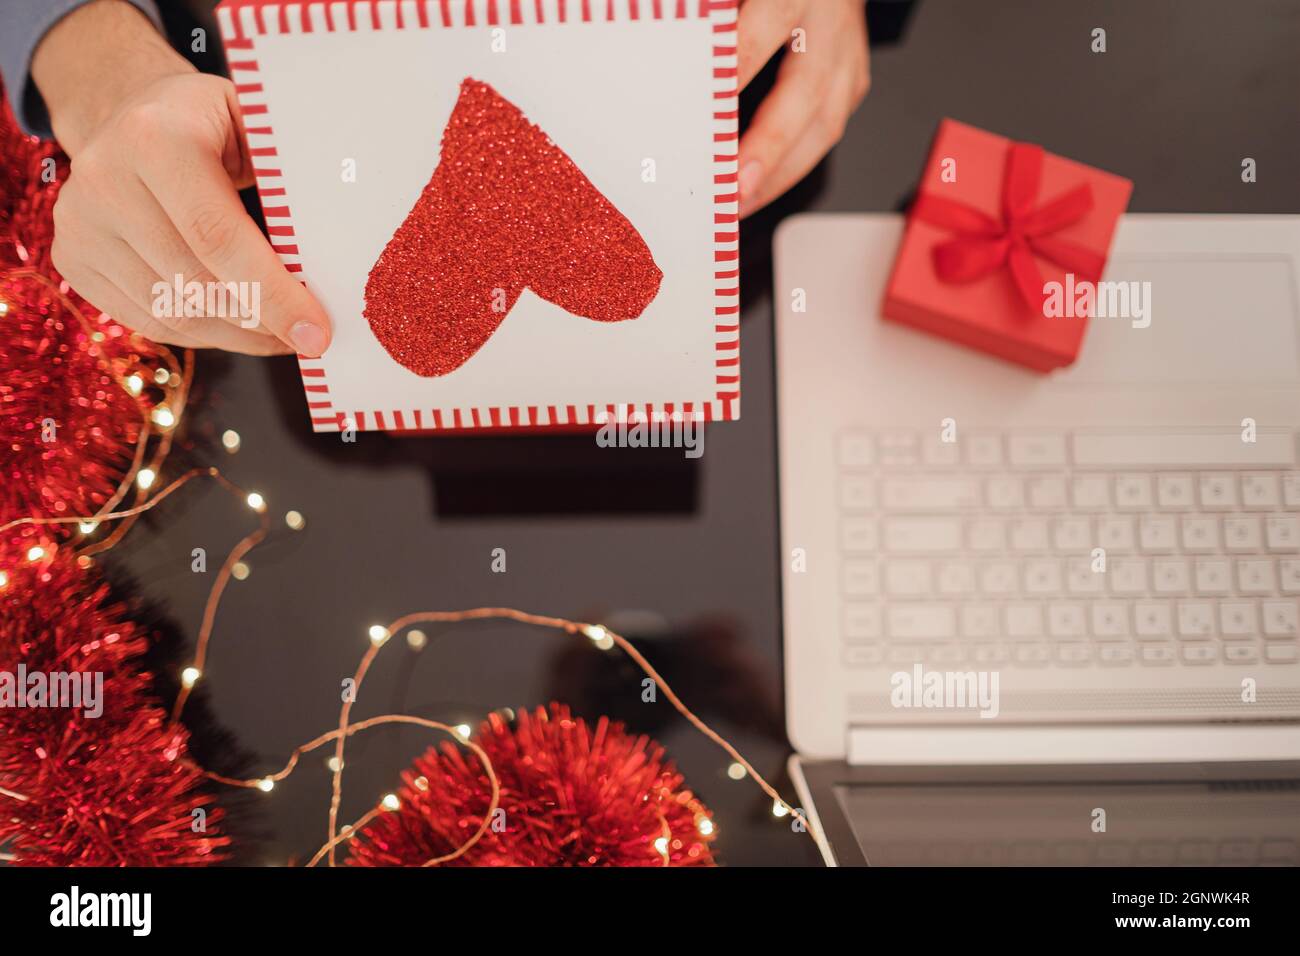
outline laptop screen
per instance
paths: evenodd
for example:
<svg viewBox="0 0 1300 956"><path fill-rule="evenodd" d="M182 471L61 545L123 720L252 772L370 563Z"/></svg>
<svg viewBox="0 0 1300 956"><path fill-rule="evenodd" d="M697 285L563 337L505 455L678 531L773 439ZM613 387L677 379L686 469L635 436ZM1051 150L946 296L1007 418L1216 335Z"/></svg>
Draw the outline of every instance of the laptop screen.
<svg viewBox="0 0 1300 956"><path fill-rule="evenodd" d="M1189 865L1296 865L1300 860L1300 782L1271 781L1259 783L1207 782L1148 783L1094 782L937 785L915 784L838 784L833 789L869 865L1068 865L1072 866Z"/></svg>

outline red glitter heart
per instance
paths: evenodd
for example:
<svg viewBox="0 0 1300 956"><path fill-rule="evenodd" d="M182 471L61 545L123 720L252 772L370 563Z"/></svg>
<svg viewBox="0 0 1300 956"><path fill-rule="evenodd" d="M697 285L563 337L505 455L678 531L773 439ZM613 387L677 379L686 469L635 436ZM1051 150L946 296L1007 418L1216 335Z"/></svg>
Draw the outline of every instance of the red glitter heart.
<svg viewBox="0 0 1300 956"><path fill-rule="evenodd" d="M442 376L460 367L486 343L526 288L572 314L605 323L638 318L658 293L662 275L641 235L551 139L490 85L467 77L443 135L440 162L415 205L378 258L367 280L364 313L377 339L397 362L423 377Z"/></svg>

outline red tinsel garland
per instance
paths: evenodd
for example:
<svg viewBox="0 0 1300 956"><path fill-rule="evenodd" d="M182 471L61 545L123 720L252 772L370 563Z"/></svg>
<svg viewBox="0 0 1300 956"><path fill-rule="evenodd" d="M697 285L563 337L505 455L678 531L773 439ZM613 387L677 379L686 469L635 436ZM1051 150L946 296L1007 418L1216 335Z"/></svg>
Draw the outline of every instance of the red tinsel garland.
<svg viewBox="0 0 1300 956"><path fill-rule="evenodd" d="M0 848L24 865L193 865L214 862L229 841L218 832L222 812L202 790L202 773L185 759L187 733L153 702L150 676L135 661L148 644L141 628L126 619L121 605L108 603L108 587L77 566L65 547L35 562L0 552L7 579L0 593L0 674L37 673L103 674L100 716L67 707L14 708L11 702L0 710L0 786L12 794L0 793Z"/></svg>
<svg viewBox="0 0 1300 956"><path fill-rule="evenodd" d="M488 755L501 786L500 814L479 842L450 866L659 866L669 866L713 865L711 815L683 784L683 778L649 737L627 735L622 725L601 717L593 728L557 703L533 713L521 712L514 728L499 714L491 714L474 739ZM430 749L403 773L399 809L378 816L352 841L349 864L367 866L414 866L457 849L478 829L489 803L490 787L484 769L473 756L449 742Z"/></svg>
<svg viewBox="0 0 1300 956"><path fill-rule="evenodd" d="M0 850L24 865L114 865L210 863L228 841L216 831L221 814L197 789L202 773L184 761L187 734L154 705L150 678L135 662L148 643L141 629L124 619L122 607L105 603L108 589L57 543L76 531L76 525L24 525L0 537L0 689L0 741ZM6 105L0 102L0 524L26 517L93 515L112 496L128 467L142 428L142 405L113 380L135 366L155 367L160 353L90 307L64 285L52 266L53 206L69 164L57 147L20 133ZM102 674L103 713L96 718L66 707L17 708L19 667L27 674ZM204 810L206 831L197 831L193 810Z"/></svg>
<svg viewBox="0 0 1300 956"><path fill-rule="evenodd" d="M5 104L0 101L0 524L22 517L93 514L110 498L127 467L141 430L142 406L116 383L110 369L120 375L139 364L159 366L158 351L94 309L63 284L50 259L53 236L53 209L60 184L68 174L68 161L55 145L22 134ZM10 545L37 534L30 526L11 531L0 544ZM82 317L70 310L58 294L60 290ZM70 526L43 532L66 536Z"/></svg>

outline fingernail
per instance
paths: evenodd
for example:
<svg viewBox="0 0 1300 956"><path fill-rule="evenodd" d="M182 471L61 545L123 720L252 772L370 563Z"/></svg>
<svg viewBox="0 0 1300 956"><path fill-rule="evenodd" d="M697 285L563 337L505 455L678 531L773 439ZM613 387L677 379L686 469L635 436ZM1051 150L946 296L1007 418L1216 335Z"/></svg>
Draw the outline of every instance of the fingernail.
<svg viewBox="0 0 1300 956"><path fill-rule="evenodd" d="M739 172L739 189L741 200L744 201L752 199L762 179L763 171L762 163L756 161L748 161Z"/></svg>
<svg viewBox="0 0 1300 956"><path fill-rule="evenodd" d="M290 344L302 355L314 358L322 355L327 345L328 337L324 329L313 323L304 320L297 323L290 329L289 334Z"/></svg>

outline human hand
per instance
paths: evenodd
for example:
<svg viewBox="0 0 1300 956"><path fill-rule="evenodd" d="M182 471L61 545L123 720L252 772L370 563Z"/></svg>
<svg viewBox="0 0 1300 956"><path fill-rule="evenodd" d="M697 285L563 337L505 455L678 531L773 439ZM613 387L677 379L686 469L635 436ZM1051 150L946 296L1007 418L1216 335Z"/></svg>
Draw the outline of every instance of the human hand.
<svg viewBox="0 0 1300 956"><path fill-rule="evenodd" d="M116 0L99 0L75 11L50 30L33 56L32 75L46 102L57 138L72 159L71 174L61 188L54 210L53 264L76 292L97 308L151 340L186 347L213 347L260 356L297 351L313 357L322 354L330 342L331 325L321 306L285 268L241 203L237 190L253 181L234 87L227 79L198 73L163 41L139 11ZM178 275L222 296L225 316L186 314L182 303L161 299L154 286L174 287Z"/></svg>
<svg viewBox="0 0 1300 956"><path fill-rule="evenodd" d="M806 176L841 138L847 121L871 87L864 0L743 0L738 23L739 84L744 89L780 47L795 41L781 66L775 86L763 101L739 146L740 215L747 216L773 201ZM793 35L796 29L804 31L799 39Z"/></svg>

